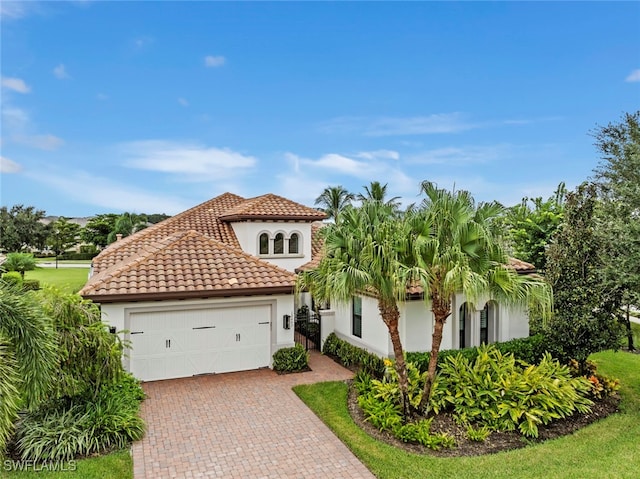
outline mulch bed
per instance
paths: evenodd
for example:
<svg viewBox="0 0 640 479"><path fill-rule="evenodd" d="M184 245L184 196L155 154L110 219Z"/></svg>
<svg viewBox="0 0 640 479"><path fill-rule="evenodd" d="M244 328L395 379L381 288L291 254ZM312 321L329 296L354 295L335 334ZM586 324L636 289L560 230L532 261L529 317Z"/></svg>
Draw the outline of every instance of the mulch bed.
<svg viewBox="0 0 640 479"><path fill-rule="evenodd" d="M357 402L357 392L349 380L348 408L355 423L368 434L376 439L409 452L420 454L427 454L444 457L467 456L475 456L489 454L521 448L570 434L585 426L603 418L617 411L620 399L616 396L609 397L602 401L595 402L590 413L584 414L576 414L568 418L554 422L546 426L539 426L539 438L525 438L516 431L504 432L493 432L484 442L475 442L467 439L465 428L456 424L451 414L441 413L435 417L431 426L432 433L445 432L455 438L456 444L454 448L435 451L420 445L404 443L388 432L381 432L364 419L364 415Z"/></svg>

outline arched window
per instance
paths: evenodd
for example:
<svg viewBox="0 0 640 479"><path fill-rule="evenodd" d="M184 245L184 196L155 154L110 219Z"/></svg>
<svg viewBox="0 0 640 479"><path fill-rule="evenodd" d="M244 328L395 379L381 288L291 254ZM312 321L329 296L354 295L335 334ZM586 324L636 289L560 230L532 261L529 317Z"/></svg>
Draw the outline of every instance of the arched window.
<svg viewBox="0 0 640 479"><path fill-rule="evenodd" d="M262 233L259 237L259 254L264 255L270 254L269 253L269 235L266 233Z"/></svg>
<svg viewBox="0 0 640 479"><path fill-rule="evenodd" d="M284 254L284 235L281 233L277 233L274 239L274 254Z"/></svg>
<svg viewBox="0 0 640 479"><path fill-rule="evenodd" d="M299 253L299 235L296 233L292 233L288 241L288 253L291 254L295 254Z"/></svg>

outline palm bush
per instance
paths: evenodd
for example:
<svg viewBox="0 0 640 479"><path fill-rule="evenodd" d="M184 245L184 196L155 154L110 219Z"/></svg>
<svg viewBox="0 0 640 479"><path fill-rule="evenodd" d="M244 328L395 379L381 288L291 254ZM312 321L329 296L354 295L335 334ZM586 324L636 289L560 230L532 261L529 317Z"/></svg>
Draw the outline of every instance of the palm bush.
<svg viewBox="0 0 640 479"><path fill-rule="evenodd" d="M137 380L127 373L122 375L118 382L102 388L95 397L86 395L69 398L56 399L42 405L38 410L24 414L17 424L14 445L15 454L23 461L66 461L78 457L123 448L132 441L140 439L144 434L144 422L138 415L140 404L144 394Z"/></svg>
<svg viewBox="0 0 640 479"><path fill-rule="evenodd" d="M50 319L43 312L35 292L26 292L20 287L16 287L0 281L0 452L3 451L13 430L13 425L20 407L35 408L49 393L56 365L55 338Z"/></svg>

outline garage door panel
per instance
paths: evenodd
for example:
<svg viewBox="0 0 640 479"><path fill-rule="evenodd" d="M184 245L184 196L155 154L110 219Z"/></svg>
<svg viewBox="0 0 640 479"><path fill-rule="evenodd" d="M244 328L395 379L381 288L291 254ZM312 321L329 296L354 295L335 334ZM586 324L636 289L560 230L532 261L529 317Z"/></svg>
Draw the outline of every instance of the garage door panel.
<svg viewBox="0 0 640 479"><path fill-rule="evenodd" d="M138 377L144 380L155 380L190 376L198 374L217 373L254 369L268 366L270 362L270 327L271 305L184 310L163 310L129 314L130 331L141 333L129 335L134 349L130 352L130 370Z"/></svg>

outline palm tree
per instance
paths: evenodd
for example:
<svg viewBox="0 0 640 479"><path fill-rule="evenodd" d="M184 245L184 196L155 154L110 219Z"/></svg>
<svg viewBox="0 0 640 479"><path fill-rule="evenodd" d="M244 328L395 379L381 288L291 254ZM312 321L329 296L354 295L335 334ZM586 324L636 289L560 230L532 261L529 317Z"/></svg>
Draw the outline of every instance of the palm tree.
<svg viewBox="0 0 640 479"><path fill-rule="evenodd" d="M133 213L125 212L116 219L113 230L108 236L108 242L111 243L117 239L117 235L120 234L124 237L131 235L147 227L148 225L148 220L146 214L140 214L140 215Z"/></svg>
<svg viewBox="0 0 640 479"><path fill-rule="evenodd" d="M45 398L50 388L50 381L53 376L57 359L54 333L49 318L44 314L35 294L0 282L0 452L3 450L10 435L19 409L23 405L31 409Z"/></svg>
<svg viewBox="0 0 640 479"><path fill-rule="evenodd" d="M357 199L362 202L369 201L375 201L387 204L397 210L401 204L397 200L401 197L396 196L385 202L388 184L383 185L377 181L372 181L369 186L362 186L365 190L365 194L358 194Z"/></svg>
<svg viewBox="0 0 640 479"><path fill-rule="evenodd" d="M325 188L321 194L315 199L315 205L320 205L322 209L327 215L329 219L333 218L336 223L340 214L355 199L354 195L340 185L337 186Z"/></svg>
<svg viewBox="0 0 640 479"><path fill-rule="evenodd" d="M315 299L322 301L330 300L343 302L350 301L355 294L364 294L376 297L380 314L388 329L393 347L401 394L401 402L405 416L408 414L408 384L406 368L398 327L400 314L398 304L405 300L410 271L404 266L406 254L408 250L408 232L404 223L394 217L392 209L389 205L375 202L367 202L359 208L348 208L341 214L340 221L325 228L322 232L324 239L324 254L317 268L303 273L298 277L297 290L308 290Z"/></svg>
<svg viewBox="0 0 640 479"><path fill-rule="evenodd" d="M425 294L425 300L430 303L435 322L432 340L432 349L420 409L427 410L435 374L444 325L452 310L452 296L461 291L472 304L482 298L489 297L505 305L540 306L544 312L551 309L551 290L541 278L517 274L508 264L508 257L498 238L493 233L493 223L502 211L502 207L497 202L476 205L471 195L465 191L451 192L437 188L432 182L423 182L422 190L427 196L418 210L411 213L413 262L414 276L419 277Z"/></svg>

